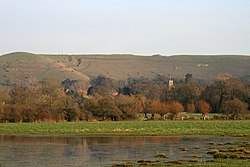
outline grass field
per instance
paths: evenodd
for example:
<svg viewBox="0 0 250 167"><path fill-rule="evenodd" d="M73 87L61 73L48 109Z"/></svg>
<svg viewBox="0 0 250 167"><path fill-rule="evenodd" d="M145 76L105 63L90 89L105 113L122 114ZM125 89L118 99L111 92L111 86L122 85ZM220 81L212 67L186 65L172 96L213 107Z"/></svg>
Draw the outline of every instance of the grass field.
<svg viewBox="0 0 250 167"><path fill-rule="evenodd" d="M122 136L127 135L136 136L134 135L143 136L169 136L192 135L218 135L241 136L250 136L250 120L224 121L213 120L209 121L202 121L198 120L192 121L132 121L110 122L61 122L55 123L51 122L45 123L0 123L0 134L26 134L49 135L72 135L95 136L101 135L110 136L114 136L118 135Z"/></svg>
<svg viewBox="0 0 250 167"><path fill-rule="evenodd" d="M112 167L123 167L127 165L127 166L132 167L146 166L147 167L170 167L168 166L175 167L249 167L250 163L250 161L244 161L226 160L218 160L220 161L212 162L196 163L192 163L174 164L168 164L170 163L162 164L120 164L120 166L118 165L115 166L115 165Z"/></svg>
<svg viewBox="0 0 250 167"><path fill-rule="evenodd" d="M120 166L118 165L115 166L115 165L112 167L123 167L127 165L129 167L137 167L141 166L152 167L170 167L168 166L175 167L208 167L249 167L250 163L250 161L242 161L224 160L219 160L221 161L214 162L196 163L192 163L174 164L141 164L120 164Z"/></svg>

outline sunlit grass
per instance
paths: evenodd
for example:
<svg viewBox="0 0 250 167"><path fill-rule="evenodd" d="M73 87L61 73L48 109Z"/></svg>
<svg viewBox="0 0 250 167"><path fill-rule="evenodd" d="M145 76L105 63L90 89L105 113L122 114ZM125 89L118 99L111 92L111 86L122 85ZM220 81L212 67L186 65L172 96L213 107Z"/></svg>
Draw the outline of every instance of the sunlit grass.
<svg viewBox="0 0 250 167"><path fill-rule="evenodd" d="M131 163L127 166L137 167L141 166L154 167L170 167L168 166L175 167L249 167L250 163L250 161L244 161L226 160L217 160L219 161L212 162L194 163L181 162L183 163L181 164L168 163L152 164L143 164L145 165L137 164L131 164ZM126 164L121 164L122 167L122 165L126 166Z"/></svg>
<svg viewBox="0 0 250 167"><path fill-rule="evenodd" d="M52 122L44 123L0 123L0 134L23 134L56 135L66 134L73 135L136 135L165 136L188 135L225 135L246 136L250 136L250 120L224 121L212 120L214 121L192 121L132 121L110 122L60 122L56 123Z"/></svg>

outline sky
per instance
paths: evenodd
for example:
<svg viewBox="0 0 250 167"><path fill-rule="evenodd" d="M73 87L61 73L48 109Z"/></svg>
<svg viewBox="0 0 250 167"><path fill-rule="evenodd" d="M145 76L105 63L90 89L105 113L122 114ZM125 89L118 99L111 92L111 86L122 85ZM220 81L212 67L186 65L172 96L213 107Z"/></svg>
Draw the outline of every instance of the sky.
<svg viewBox="0 0 250 167"><path fill-rule="evenodd" d="M158 54L165 55L190 54L241 54L250 55L250 0L0 0L0 55L12 52L22 51L35 53L68 54L93 54L97 53L108 54L124 53L142 55L151 55Z"/></svg>

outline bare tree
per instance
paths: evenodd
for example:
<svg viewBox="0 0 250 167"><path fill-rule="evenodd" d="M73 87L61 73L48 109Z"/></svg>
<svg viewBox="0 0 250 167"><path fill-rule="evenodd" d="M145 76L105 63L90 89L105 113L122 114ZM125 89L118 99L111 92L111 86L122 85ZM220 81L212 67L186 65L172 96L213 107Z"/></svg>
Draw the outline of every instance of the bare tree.
<svg viewBox="0 0 250 167"><path fill-rule="evenodd" d="M201 119L204 120L206 119L206 115L210 112L212 111L211 105L207 102L204 100L200 100L198 103L198 108L200 113L201 111L202 115Z"/></svg>
<svg viewBox="0 0 250 167"><path fill-rule="evenodd" d="M230 118L232 119L236 119L240 117L241 116L245 116L243 115L248 113L248 104L244 102L243 102L237 98L230 100L225 102L222 107L222 112Z"/></svg>

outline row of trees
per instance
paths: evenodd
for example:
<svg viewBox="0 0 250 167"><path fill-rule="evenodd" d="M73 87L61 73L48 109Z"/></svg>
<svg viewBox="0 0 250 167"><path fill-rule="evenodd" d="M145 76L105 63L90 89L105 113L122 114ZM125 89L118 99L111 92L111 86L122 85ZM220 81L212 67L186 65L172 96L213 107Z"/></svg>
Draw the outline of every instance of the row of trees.
<svg viewBox="0 0 250 167"><path fill-rule="evenodd" d="M37 83L34 85L26 86L13 84L10 88L6 88L3 90L1 90L0 102L0 118L1 122L22 122L45 121L54 120L56 121L64 119L71 119L67 117L67 109L69 106L73 108L74 107L73 102L70 97L66 96L63 90L58 82L50 80L47 80L42 82Z"/></svg>
<svg viewBox="0 0 250 167"><path fill-rule="evenodd" d="M250 102L250 90L244 83L239 80L233 78L229 75L221 75L213 82L200 81L193 79L191 74L187 74L184 81L179 81L175 80L173 87L169 87L168 83L169 79L167 76L158 76L153 79L141 78L130 78L126 81L117 81L103 76L99 76L91 80L91 85L86 94L81 90L82 86L79 81L66 80L61 82L50 80L46 80L30 85L18 85L14 84L10 87L0 90L0 122L23 122L46 121L108 120L132 120L138 118L139 113L144 114L145 118L154 119L156 114L159 114L161 119L164 119L167 114L169 119L176 119L180 112L198 112L202 113L204 118L207 113L211 112L224 114L228 118L235 119L242 118L248 114L248 109ZM148 117L150 113L151 117Z"/></svg>
<svg viewBox="0 0 250 167"><path fill-rule="evenodd" d="M89 94L96 97L101 96L108 96L111 90L117 90L119 94L128 95L137 95L139 94L143 96L152 103L160 102L166 104L177 102L184 106L184 112L199 112L204 114L203 116L209 112L226 114L225 115L229 118L235 119L243 116L248 114L250 103L250 88L243 82L239 80L234 78L228 74L218 75L215 81L211 81L197 80L192 77L192 74L188 74L185 76L185 80L174 80L174 86L169 87L168 81L171 79L167 76L158 76L152 79L142 77L138 78L130 78L126 81L117 81L101 76L93 79L91 84L92 86L89 90ZM160 112L165 112L162 108ZM153 110L157 112L157 109ZM164 109L168 110L169 113L169 109Z"/></svg>

